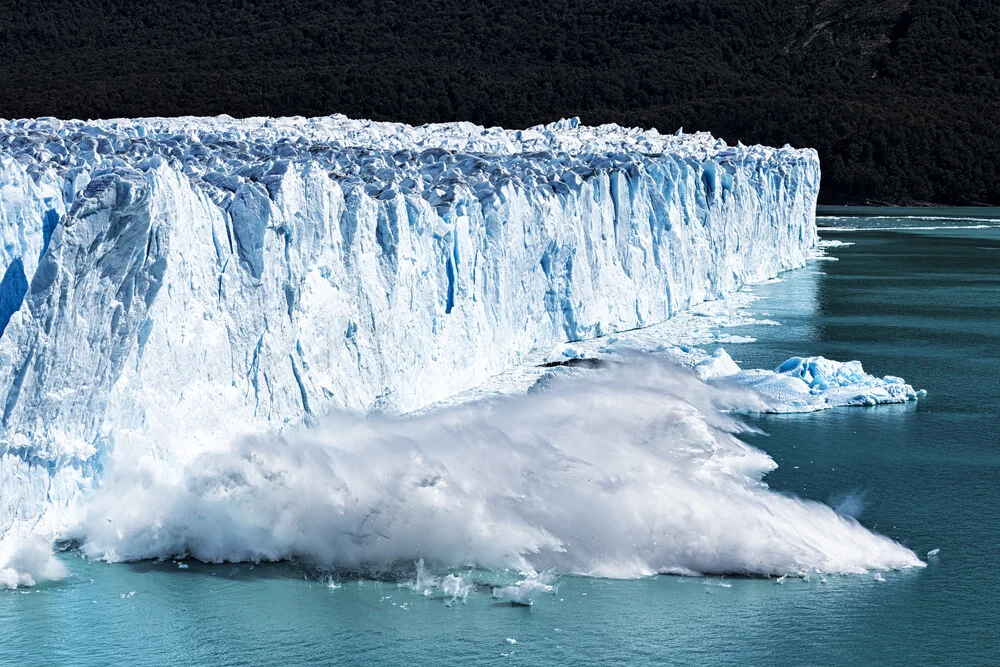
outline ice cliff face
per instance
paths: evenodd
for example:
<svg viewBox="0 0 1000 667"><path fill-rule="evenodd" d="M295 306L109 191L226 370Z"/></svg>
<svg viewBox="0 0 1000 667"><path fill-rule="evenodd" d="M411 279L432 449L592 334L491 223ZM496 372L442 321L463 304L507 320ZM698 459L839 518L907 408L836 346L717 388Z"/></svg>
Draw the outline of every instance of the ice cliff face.
<svg viewBox="0 0 1000 667"><path fill-rule="evenodd" d="M0 403L0 535L28 530L50 507L64 505L99 472L106 454L139 447L190 457L246 431L276 430L309 421L334 407L357 411L408 411L479 384L537 347L655 324L690 306L802 264L815 241L814 206L819 184L819 163L814 150L731 147L705 134L670 136L615 126L585 127L572 120L521 131L456 124L413 127L333 117L313 119L198 118L68 122L47 119L0 122Z"/></svg>

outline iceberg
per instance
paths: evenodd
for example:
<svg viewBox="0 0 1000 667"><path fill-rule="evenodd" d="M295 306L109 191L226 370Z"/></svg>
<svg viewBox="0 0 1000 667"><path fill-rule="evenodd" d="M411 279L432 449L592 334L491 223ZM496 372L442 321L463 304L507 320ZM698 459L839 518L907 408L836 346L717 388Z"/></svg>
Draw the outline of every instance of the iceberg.
<svg viewBox="0 0 1000 667"><path fill-rule="evenodd" d="M689 307L802 265L817 242L814 208L820 180L818 155L811 149L730 146L706 133L668 135L614 125L587 127L573 119L517 131L458 123L418 126L332 117L235 119L225 117L64 121L48 118L0 121L0 394L4 406L0 430L0 548L29 534L55 531L72 500L96 483L108 462L137 450L184 463L249 433L276 432L316 422L331 410L388 414L412 411L483 383L535 350L659 323Z"/></svg>
<svg viewBox="0 0 1000 667"><path fill-rule="evenodd" d="M877 377L866 373L859 361L841 362L827 359L821 356L789 359L772 371L761 369L740 369L724 349L719 348L710 356L695 365L695 373L701 379L712 382L730 382L750 388L763 397L768 412L807 412L835 407L870 407L878 405L904 403L926 395L926 390L916 390L901 378L894 376Z"/></svg>

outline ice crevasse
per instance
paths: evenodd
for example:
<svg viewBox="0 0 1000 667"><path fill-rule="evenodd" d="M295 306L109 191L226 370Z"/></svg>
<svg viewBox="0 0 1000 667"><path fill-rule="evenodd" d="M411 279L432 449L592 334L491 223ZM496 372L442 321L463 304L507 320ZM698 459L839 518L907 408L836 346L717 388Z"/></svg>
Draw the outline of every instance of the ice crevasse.
<svg viewBox="0 0 1000 667"><path fill-rule="evenodd" d="M333 408L394 413L413 410L478 384L517 363L532 349L655 324L690 306L803 264L817 239L814 212L820 177L818 156L810 149L731 146L704 133L668 135L610 125L587 128L574 119L518 131L459 123L415 127L334 117L235 120L229 117L90 121L0 120L0 480L0 536L13 537L48 521L47 510L64 506L98 477L107 453L138 447L191 456L240 434L306 424Z"/></svg>

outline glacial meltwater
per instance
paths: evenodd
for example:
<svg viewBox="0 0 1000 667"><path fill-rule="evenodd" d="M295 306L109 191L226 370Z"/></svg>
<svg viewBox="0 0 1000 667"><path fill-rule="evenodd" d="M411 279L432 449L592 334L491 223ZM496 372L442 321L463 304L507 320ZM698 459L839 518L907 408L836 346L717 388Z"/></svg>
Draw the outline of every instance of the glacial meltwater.
<svg viewBox="0 0 1000 667"><path fill-rule="evenodd" d="M205 564L190 559L111 564L86 559L69 549L58 556L70 574L61 580L0 592L0 662L19 665L494 664L980 664L1000 662L1000 398L1000 211L967 210L933 211L833 211L819 222L828 255L755 290L754 316L779 323L729 327L723 333L757 341L724 345L743 368L773 368L792 356L822 355L835 360L859 359L869 373L898 375L929 393L918 401L870 408L837 408L812 413L744 418L767 434L740 435L779 463L764 479L774 490L822 502L912 549L927 567L859 574L769 578L653 576L626 580L542 574L529 582L517 572L474 570L435 573L414 562L413 568L375 579L362 572L320 572L300 564Z"/></svg>

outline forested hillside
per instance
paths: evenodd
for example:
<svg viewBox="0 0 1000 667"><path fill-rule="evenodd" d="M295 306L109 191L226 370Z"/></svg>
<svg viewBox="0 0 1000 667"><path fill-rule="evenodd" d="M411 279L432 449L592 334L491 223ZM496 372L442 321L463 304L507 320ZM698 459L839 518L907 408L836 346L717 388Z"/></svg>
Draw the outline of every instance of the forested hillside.
<svg viewBox="0 0 1000 667"><path fill-rule="evenodd" d="M13 2L0 13L0 116L96 117L227 113L234 116L346 114L350 116L419 123L461 119L489 125L524 126L578 115L588 124L604 122L712 132L728 140L816 147L825 169L822 202L1000 203L1000 8L994 0L513 0L495 4L473 0L370 0L351 2L312 0L181 0L135 3L124 0L66 0L58 2Z"/></svg>

